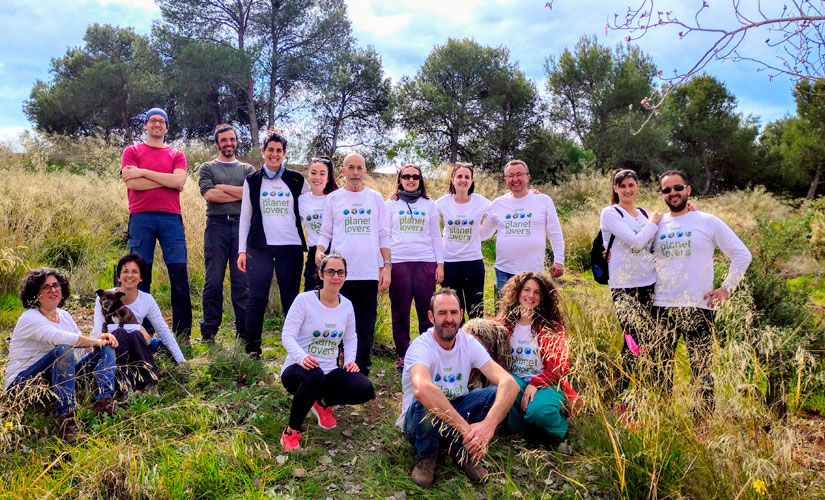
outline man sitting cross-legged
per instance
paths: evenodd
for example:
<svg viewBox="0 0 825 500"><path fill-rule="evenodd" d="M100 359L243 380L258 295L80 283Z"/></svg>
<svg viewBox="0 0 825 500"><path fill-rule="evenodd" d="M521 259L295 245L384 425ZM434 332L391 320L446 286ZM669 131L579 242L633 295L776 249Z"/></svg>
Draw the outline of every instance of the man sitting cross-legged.
<svg viewBox="0 0 825 500"><path fill-rule="evenodd" d="M493 360L481 344L458 327L463 315L455 290L443 287L432 296L428 315L433 327L412 342L406 354L402 379L403 393L402 412L396 424L403 429L406 437L416 449L417 461L412 473L413 482L422 487L432 486L439 449L447 448L473 482L481 482L486 474L480 463L497 426L505 417L519 390L513 378ZM486 388L468 391L467 384L472 368L479 368L492 385Z"/></svg>

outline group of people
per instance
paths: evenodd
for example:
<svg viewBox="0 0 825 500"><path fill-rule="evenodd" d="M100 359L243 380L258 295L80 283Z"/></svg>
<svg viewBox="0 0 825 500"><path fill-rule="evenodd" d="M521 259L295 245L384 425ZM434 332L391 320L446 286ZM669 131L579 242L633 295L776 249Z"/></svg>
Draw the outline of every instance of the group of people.
<svg viewBox="0 0 825 500"><path fill-rule="evenodd" d="M225 272L228 265L236 334L251 357L260 358L263 321L274 273L285 318L281 341L287 353L280 379L294 399L280 442L286 451L300 447L305 420L311 411L324 429L337 426L332 406L363 403L376 397L369 375L379 292L389 290L393 334L403 386L402 411L397 423L419 455L411 477L424 488L432 484L439 449L448 448L471 479L481 481L485 474L479 463L497 427L505 418L511 432L537 431L552 439L564 439L568 418L584 406L569 380L569 352L559 290L552 281L564 273L564 238L552 198L531 189L528 165L519 159L507 163L502 174L510 192L491 201L474 192L474 167L460 162L451 167L449 193L434 201L427 194L423 173L418 165L404 165L398 172L395 192L387 200L364 184L367 163L359 153L346 156L339 171L345 182L339 189L330 157L311 158L307 179L286 167L287 138L275 131L268 134L262 144L264 164L259 170L236 159L237 133L231 125L219 125L213 134L218 158L199 167L199 188L207 203L204 239L205 277L201 331L204 342L213 342L221 323ZM146 141L126 148L120 169L129 197L129 250L117 263L115 292L136 317L137 324L121 326L108 318L98 298L92 336L83 336L62 306L69 294L69 283L60 272L46 268L28 272L19 295L26 309L12 334L5 386L13 395L31 379L46 376L58 401L57 414L61 437L74 443L79 431L74 415L74 377L85 370L94 374L97 387L95 410L113 414L115 386L142 388L154 384L157 374L152 352L162 343L178 362L186 361L176 341L188 341L192 317L179 193L187 179L185 155L165 144L169 116L157 107L145 113ZM648 354L666 362L658 377L669 384L672 355L681 333L687 342L694 377L701 381L704 412L712 410L713 386L709 349L714 307L728 296L746 270L751 254L719 218L689 208L691 187L684 173L666 172L660 179L660 192L671 213L648 215L633 204L640 184L634 171L624 169L613 176L613 203L602 212L601 227L609 254L609 284L626 339L623 354L630 374ZM501 299L495 320L507 333L512 363L503 368L476 339L461 329L466 319L483 318L484 266L480 243L496 234L495 276ZM171 283L172 329L168 328L149 290L155 242L159 240ZM717 246L733 261L721 288L713 289L713 252ZM473 369L479 370L490 385L470 392L468 384ZM420 335L410 343L410 312L415 301ZM548 239L554 256L549 275L544 274ZM303 274L304 293L298 293Z"/></svg>

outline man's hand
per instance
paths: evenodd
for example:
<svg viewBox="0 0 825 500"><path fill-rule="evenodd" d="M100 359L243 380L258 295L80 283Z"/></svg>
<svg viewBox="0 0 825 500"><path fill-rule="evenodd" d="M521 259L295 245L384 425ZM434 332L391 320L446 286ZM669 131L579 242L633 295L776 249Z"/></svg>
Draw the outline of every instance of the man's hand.
<svg viewBox="0 0 825 500"><path fill-rule="evenodd" d="M551 276L552 278L556 278L561 277L564 273L564 265L560 263L554 263L551 267Z"/></svg>
<svg viewBox="0 0 825 500"><path fill-rule="evenodd" d="M315 261L316 267L320 267L321 262L325 256L324 250L323 247L316 247L315 254L314 259L315 257Z"/></svg>
<svg viewBox="0 0 825 500"><path fill-rule="evenodd" d="M391 267L386 265L379 269L379 277L378 288L380 292L388 290L391 280Z"/></svg>
<svg viewBox="0 0 825 500"><path fill-rule="evenodd" d="M240 252L238 256L237 263L238 268L240 271L245 273L247 271L246 266L246 252Z"/></svg>
<svg viewBox="0 0 825 500"><path fill-rule="evenodd" d="M318 362L312 355L307 355L300 363L301 367L307 370L311 370L320 366Z"/></svg>
<svg viewBox="0 0 825 500"><path fill-rule="evenodd" d="M467 431L462 435L464 447L470 455L473 460L478 461L482 459L486 454L489 443L495 432L496 425L486 419L480 422L470 424Z"/></svg>
<svg viewBox="0 0 825 500"><path fill-rule="evenodd" d="M532 385L527 385L523 393L523 396L520 403L521 409L526 412L528 404L534 400L534 397L537 391L537 387Z"/></svg>
<svg viewBox="0 0 825 500"><path fill-rule="evenodd" d="M125 166L121 171L121 176L124 181L128 181L136 179L143 177L143 169L138 168L137 166Z"/></svg>
<svg viewBox="0 0 825 500"><path fill-rule="evenodd" d="M435 281L436 285L441 284L444 278L444 264L442 263L438 263L436 267L435 274Z"/></svg>
<svg viewBox="0 0 825 500"><path fill-rule="evenodd" d="M721 287L705 294L704 299L707 299L707 303L708 307L714 308L724 300L728 298L730 294L728 291Z"/></svg>

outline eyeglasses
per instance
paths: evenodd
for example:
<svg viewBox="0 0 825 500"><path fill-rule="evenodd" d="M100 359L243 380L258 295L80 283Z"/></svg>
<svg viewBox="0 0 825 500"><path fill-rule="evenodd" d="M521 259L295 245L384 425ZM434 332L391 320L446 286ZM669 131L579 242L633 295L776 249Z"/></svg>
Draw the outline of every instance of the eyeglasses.
<svg viewBox="0 0 825 500"><path fill-rule="evenodd" d="M671 187L662 188L660 191L661 193L666 195L670 193L672 192L670 191L680 192L684 191L688 186L687 184L683 184L681 185L676 185L671 188Z"/></svg>
<svg viewBox="0 0 825 500"><path fill-rule="evenodd" d="M331 277L336 275L336 274L340 277L346 277L346 270L344 269L326 269L322 272L328 277Z"/></svg>
<svg viewBox="0 0 825 500"><path fill-rule="evenodd" d="M53 290L57 290L61 288L61 284L59 282L55 282L51 284L45 284L41 285L40 290L40 291L44 292L48 292Z"/></svg>
<svg viewBox="0 0 825 500"><path fill-rule="evenodd" d="M148 123L153 124L160 124L165 125L166 123L166 121L164 119L160 118L150 118L148 121Z"/></svg>
<svg viewBox="0 0 825 500"><path fill-rule="evenodd" d="M528 174L524 172L519 172L517 173L513 173L504 175L504 178L507 179L522 178L527 176Z"/></svg>
<svg viewBox="0 0 825 500"><path fill-rule="evenodd" d="M421 176L420 174L403 174L399 177L404 180L420 180Z"/></svg>
<svg viewBox="0 0 825 500"><path fill-rule="evenodd" d="M310 159L312 164L313 163L318 162L327 165L331 165L331 161L328 158L314 157Z"/></svg>

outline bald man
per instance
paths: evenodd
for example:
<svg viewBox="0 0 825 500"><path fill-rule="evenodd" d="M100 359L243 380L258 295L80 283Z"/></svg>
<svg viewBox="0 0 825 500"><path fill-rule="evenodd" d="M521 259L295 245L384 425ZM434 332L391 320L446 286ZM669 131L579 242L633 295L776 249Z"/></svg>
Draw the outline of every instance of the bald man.
<svg viewBox="0 0 825 500"><path fill-rule="evenodd" d="M365 160L360 154L350 154L343 160L342 173L346 180L344 187L329 194L326 198L316 252L316 265L320 263L331 243L331 250L342 255L347 261L348 276L341 293L351 301L354 309L358 339L357 355L355 361L362 373L368 374L371 363L371 352L377 315L377 292L388 290L390 283L391 265L389 222L382 195L364 185L363 181L367 175Z"/></svg>

